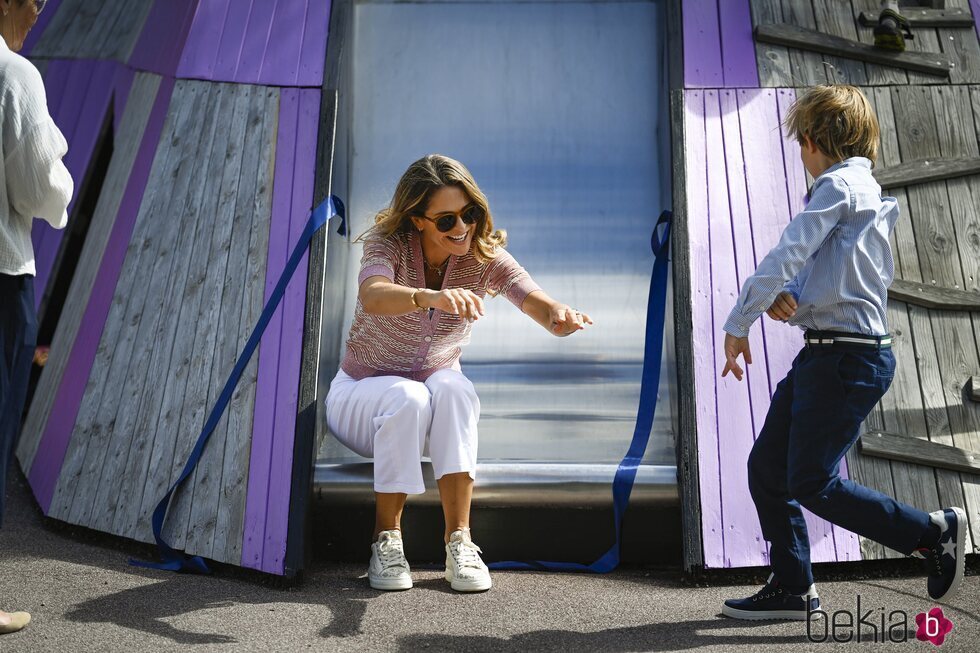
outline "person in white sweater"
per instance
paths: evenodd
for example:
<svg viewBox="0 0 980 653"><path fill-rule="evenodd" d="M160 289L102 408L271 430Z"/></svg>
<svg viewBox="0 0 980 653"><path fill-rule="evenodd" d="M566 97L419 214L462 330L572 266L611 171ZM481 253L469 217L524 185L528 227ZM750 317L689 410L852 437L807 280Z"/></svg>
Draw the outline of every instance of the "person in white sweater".
<svg viewBox="0 0 980 653"><path fill-rule="evenodd" d="M49 115L42 78L36 68L18 53L46 0L0 0L0 151L2 155L0 166L0 527L3 520L6 476L19 432L37 333L33 282L35 270L31 233L33 219L42 218L57 229L67 225L67 208L73 192L73 181L62 160L67 151L66 140ZM27 612L7 613L0 609L0 634L14 632L24 627L31 619Z"/></svg>

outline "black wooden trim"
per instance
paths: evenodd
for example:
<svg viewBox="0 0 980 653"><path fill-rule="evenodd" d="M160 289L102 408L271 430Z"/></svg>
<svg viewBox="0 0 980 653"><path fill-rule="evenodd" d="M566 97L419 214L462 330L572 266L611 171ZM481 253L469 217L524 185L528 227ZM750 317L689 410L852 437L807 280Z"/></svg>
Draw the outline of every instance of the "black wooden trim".
<svg viewBox="0 0 980 653"><path fill-rule="evenodd" d="M303 341L295 437L294 442L285 563L285 576L295 578L307 564L312 548L309 544L312 530L308 528L316 450L316 424L318 385L320 366L321 318L323 308L328 234L333 227L333 223L317 231L310 245ZM345 39L351 18L351 0L334 0L331 9L320 110L314 192L311 206L316 206L331 194L341 67Z"/></svg>
<svg viewBox="0 0 980 653"><path fill-rule="evenodd" d="M980 402L980 376L972 376L969 380L966 387L966 394L969 399L975 402Z"/></svg>
<svg viewBox="0 0 980 653"><path fill-rule="evenodd" d="M941 310L980 311L980 293L934 286L930 284L894 279L888 291L888 298L932 309Z"/></svg>
<svg viewBox="0 0 980 653"><path fill-rule="evenodd" d="M887 168L874 171L874 175L879 184L884 188L895 188L960 177L980 173L980 156L969 158L927 160L911 161Z"/></svg>
<svg viewBox="0 0 980 653"><path fill-rule="evenodd" d="M684 570L690 573L703 569L703 543L701 525L698 458L698 437L696 420L691 279L691 267L687 226L685 134L684 119L684 89L671 90L672 189L673 207L672 241L671 246L674 295L675 350L676 359L679 419L675 445L677 460L679 499L680 497Z"/></svg>
<svg viewBox="0 0 980 653"><path fill-rule="evenodd" d="M946 77L948 76L951 68L949 58L944 55L936 53L906 52L899 53L878 49L871 45L792 25L779 23L758 25L755 29L754 34L757 41L775 44L873 63L886 65Z"/></svg>
<svg viewBox="0 0 980 653"><path fill-rule="evenodd" d="M980 454L964 449L932 442L923 439L880 431L869 431L861 436L861 453L865 455L973 474L980 473Z"/></svg>
<svg viewBox="0 0 980 653"><path fill-rule="evenodd" d="M939 28L943 27L964 28L974 28L973 16L968 12L958 8L942 9L931 9L912 7L901 7L900 14L907 19L912 27ZM873 27L877 25L880 11L861 11L859 18L860 24L865 27Z"/></svg>
<svg viewBox="0 0 980 653"><path fill-rule="evenodd" d="M681 0L673 0L667 3L666 12L667 27L666 52L666 58L668 66L668 86L671 91L684 88L684 61L683 26L682 17L683 9Z"/></svg>

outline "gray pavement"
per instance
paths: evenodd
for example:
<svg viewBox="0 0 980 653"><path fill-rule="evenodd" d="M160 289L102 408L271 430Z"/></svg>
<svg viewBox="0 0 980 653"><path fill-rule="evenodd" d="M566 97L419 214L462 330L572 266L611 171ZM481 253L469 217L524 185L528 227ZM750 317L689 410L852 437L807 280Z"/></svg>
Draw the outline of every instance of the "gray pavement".
<svg viewBox="0 0 980 653"><path fill-rule="evenodd" d="M824 651L835 644L810 642L804 623L742 623L718 616L722 599L754 591L755 585L734 585L722 578L709 586L694 586L672 571L621 570L605 576L496 572L492 591L477 595L455 595L437 571L416 571L416 588L403 593L378 593L367 588L363 566L317 562L299 587L284 588L225 571L209 577L187 576L128 567L126 557L146 550L125 542L47 528L21 478L12 474L7 520L0 534L0 607L32 611L35 621L21 633L0 636L0 653L63 651L307 651L683 651L697 649L735 653L761 651ZM910 639L907 643L882 643L881 620L887 627L901 618L887 616L893 610L905 611L914 630L914 615L934 605L923 598L924 580L918 577L823 582L818 585L826 608L854 612L858 593L866 620L878 624L876 644L867 641L873 634L868 626L861 632L865 643L847 645L872 650L933 650L931 645ZM955 626L940 651L980 651L980 576L970 575L960 596L943 610ZM855 630L842 627L840 636ZM575 537L568 531L555 537Z"/></svg>

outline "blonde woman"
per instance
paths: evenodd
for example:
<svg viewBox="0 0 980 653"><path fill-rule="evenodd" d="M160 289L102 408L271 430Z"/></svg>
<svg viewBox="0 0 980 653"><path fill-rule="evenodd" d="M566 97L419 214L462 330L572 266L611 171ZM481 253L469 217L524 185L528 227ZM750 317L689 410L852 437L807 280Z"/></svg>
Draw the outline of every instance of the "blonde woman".
<svg viewBox="0 0 980 653"><path fill-rule="evenodd" d="M482 591L491 588L490 574L470 536L470 507L476 468L480 402L472 383L460 372L460 348L468 342L472 324L485 314L484 296L501 294L555 336L567 336L592 323L589 316L550 298L505 249L505 233L495 229L487 199L463 164L445 156L431 154L413 163L401 178L389 207L377 214L375 226L365 235L357 305L341 368L332 383L326 401L328 427L341 442L360 455L374 458L374 488L376 495L376 522L368 575L371 587L381 590L403 590L413 586L403 548L400 519L407 495L425 492L420 461L427 443L445 516L446 577L455 591Z"/></svg>

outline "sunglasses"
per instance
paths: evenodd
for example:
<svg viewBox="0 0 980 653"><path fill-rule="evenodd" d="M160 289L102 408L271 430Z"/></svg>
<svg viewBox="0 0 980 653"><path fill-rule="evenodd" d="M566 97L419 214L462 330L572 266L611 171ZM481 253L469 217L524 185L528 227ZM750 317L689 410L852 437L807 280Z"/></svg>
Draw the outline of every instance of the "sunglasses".
<svg viewBox="0 0 980 653"><path fill-rule="evenodd" d="M33 0L37 13L40 14L43 10L48 0Z"/></svg>
<svg viewBox="0 0 980 653"><path fill-rule="evenodd" d="M444 233L448 232L454 228L458 217L466 225L472 225L482 220L486 216L484 211L479 205L470 205L458 214L453 213L442 215L436 218L432 218L421 214L419 217L434 223L439 232Z"/></svg>

